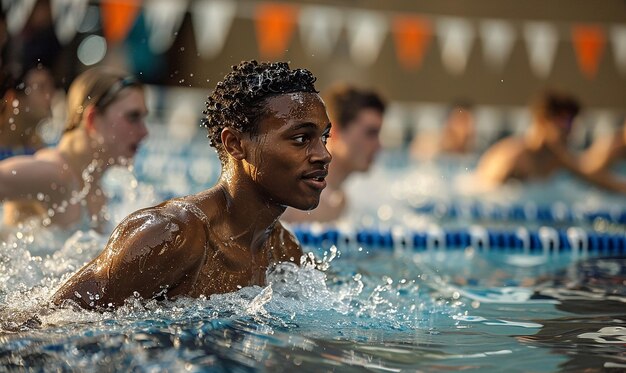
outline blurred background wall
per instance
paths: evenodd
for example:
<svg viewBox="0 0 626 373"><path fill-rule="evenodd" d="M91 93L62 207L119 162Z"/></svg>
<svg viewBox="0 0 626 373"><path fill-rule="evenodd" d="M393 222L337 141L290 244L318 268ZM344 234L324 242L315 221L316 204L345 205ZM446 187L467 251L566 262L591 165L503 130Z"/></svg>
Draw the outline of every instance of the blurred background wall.
<svg viewBox="0 0 626 373"><path fill-rule="evenodd" d="M46 62L52 65L58 83L66 87L79 72L96 64L108 63L123 66L157 88L153 97L153 111L160 114L177 110L188 117L199 116L208 90L236 63L244 59L289 60L292 66L309 68L318 78L318 88L323 89L335 81L348 81L362 86L378 88L392 103L383 140L389 146L399 146L420 129L436 127L449 103L456 100L468 101L477 106L479 131L485 144L502 132L516 132L528 122L526 103L544 87L557 87L571 92L580 98L586 110L581 120L586 131L608 130L620 122L626 108L626 1L622 0L522 0L440 0L436 1L370 0L317 1L301 0L285 2L210 0L20 0L2 0L2 6L11 40L9 53L14 55L57 45L58 54L45 54ZM29 58L39 58L35 52Z"/></svg>

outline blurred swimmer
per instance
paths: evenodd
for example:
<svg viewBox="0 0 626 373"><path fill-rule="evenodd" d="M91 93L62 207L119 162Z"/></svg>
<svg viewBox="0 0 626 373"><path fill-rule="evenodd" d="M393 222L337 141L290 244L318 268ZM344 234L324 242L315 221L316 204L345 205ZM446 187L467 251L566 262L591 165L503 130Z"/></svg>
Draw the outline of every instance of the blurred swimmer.
<svg viewBox="0 0 626 373"><path fill-rule="evenodd" d="M56 147L39 150L34 155L13 157L0 162L0 201L4 201L4 224L13 225L33 220L67 229L76 227L102 229L104 221L103 208L107 200L100 186L101 177L107 169L116 164L124 164L133 158L141 142L148 133L144 120L147 114L143 86L139 81L123 72L105 67L97 67L80 74L70 87L68 95L68 115L65 131Z"/></svg>

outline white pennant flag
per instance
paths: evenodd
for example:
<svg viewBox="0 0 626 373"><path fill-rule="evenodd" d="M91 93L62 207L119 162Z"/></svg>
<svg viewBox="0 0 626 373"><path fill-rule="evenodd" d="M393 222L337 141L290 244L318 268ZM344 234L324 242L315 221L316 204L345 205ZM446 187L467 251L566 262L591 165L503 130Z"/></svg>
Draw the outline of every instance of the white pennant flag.
<svg viewBox="0 0 626 373"><path fill-rule="evenodd" d="M529 22L524 25L524 35L529 56L531 68L539 77L547 77L550 73L555 56L558 39L558 33L556 27L546 22Z"/></svg>
<svg viewBox="0 0 626 373"><path fill-rule="evenodd" d="M363 66L368 66L375 62L378 56L389 26L386 18L382 15L374 11L356 10L350 12L347 17L347 35L350 45L350 54L354 62Z"/></svg>
<svg viewBox="0 0 626 373"><path fill-rule="evenodd" d="M147 0L144 6L144 13L146 25L149 35L148 44L152 53L159 54L165 52L170 48L174 41L179 30L185 15L187 7L187 0L179 0L175 1L165 0Z"/></svg>
<svg viewBox="0 0 626 373"><path fill-rule="evenodd" d="M611 32L611 38L613 53L615 57L615 61L617 68L622 74L626 74L626 25L617 25L612 27Z"/></svg>
<svg viewBox="0 0 626 373"><path fill-rule="evenodd" d="M469 55L475 36L475 31L471 24L467 21L460 18L442 18L437 21L437 31L442 51L442 60L444 65L449 72L456 75L461 74L465 71Z"/></svg>
<svg viewBox="0 0 626 373"><path fill-rule="evenodd" d="M235 1L225 0L201 0L193 3L192 9L193 25L198 51L203 58L211 58L219 54L223 47L235 15L236 5Z"/></svg>
<svg viewBox="0 0 626 373"><path fill-rule="evenodd" d="M2 7L4 11L6 19L7 31L13 35L20 33L28 20L37 1L38 0L2 0Z"/></svg>
<svg viewBox="0 0 626 373"><path fill-rule="evenodd" d="M341 31L343 18L341 11L329 6L305 6L300 11L299 21L301 38L306 49L315 56L328 57L336 44Z"/></svg>
<svg viewBox="0 0 626 373"><path fill-rule="evenodd" d="M515 31L512 25L508 22L500 20L486 20L481 22L480 27L480 31L484 56L489 65L497 69L501 69L505 65L512 50L513 44L515 40Z"/></svg>
<svg viewBox="0 0 626 373"><path fill-rule="evenodd" d="M85 16L89 0L51 0L51 14L54 25L57 38L61 44L68 44L74 37Z"/></svg>

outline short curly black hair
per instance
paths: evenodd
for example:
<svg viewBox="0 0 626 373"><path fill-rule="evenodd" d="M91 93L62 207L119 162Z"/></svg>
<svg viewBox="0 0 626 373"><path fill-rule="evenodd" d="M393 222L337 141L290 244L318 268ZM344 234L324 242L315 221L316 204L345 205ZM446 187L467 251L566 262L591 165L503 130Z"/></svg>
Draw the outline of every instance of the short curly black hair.
<svg viewBox="0 0 626 373"><path fill-rule="evenodd" d="M288 62L259 62L255 60L245 61L232 67L232 71L226 75L222 81L218 82L215 89L206 101L206 109L202 112L207 116L203 120L203 125L207 128L210 145L215 148L222 163L226 164L227 156L221 140L221 132L226 127L231 127L245 133L255 134L259 121L266 113L265 100L276 95L298 92L318 93L314 85L316 79L311 72L305 69L290 69Z"/></svg>

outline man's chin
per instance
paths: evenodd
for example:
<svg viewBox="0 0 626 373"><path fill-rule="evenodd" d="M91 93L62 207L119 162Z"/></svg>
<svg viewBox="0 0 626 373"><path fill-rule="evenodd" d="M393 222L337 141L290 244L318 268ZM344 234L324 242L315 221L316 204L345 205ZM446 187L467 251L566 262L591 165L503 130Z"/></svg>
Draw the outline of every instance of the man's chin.
<svg viewBox="0 0 626 373"><path fill-rule="evenodd" d="M303 204L300 206L292 206L295 208L304 211L310 211L318 207L319 203L319 198L316 202L307 204Z"/></svg>

